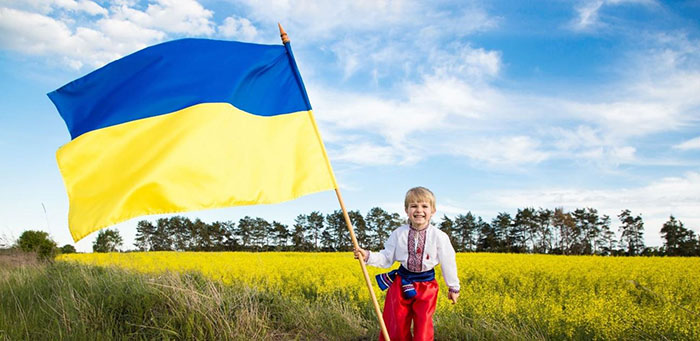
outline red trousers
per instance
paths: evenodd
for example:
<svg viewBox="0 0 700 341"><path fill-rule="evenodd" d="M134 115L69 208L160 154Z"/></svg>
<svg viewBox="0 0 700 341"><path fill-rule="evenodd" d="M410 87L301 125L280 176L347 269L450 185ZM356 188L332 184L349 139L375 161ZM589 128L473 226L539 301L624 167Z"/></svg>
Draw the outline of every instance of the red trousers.
<svg viewBox="0 0 700 341"><path fill-rule="evenodd" d="M434 336L433 321L433 315L435 311L438 294L438 285L436 280L425 282L417 282L413 283L416 289L417 295L410 299L403 298L400 276L397 275L387 292L383 314L383 318L385 322L389 336L392 341L422 340L433 340ZM379 341L384 341L382 333L380 333ZM411 334L411 324L413 321L413 337Z"/></svg>

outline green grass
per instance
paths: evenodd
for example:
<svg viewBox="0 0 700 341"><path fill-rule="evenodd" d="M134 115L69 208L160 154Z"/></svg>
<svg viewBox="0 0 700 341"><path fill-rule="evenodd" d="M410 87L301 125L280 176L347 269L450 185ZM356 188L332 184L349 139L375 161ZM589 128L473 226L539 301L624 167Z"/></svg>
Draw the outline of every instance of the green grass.
<svg viewBox="0 0 700 341"><path fill-rule="evenodd" d="M206 279L198 273L168 273L157 276L132 273L124 270L58 262L51 264L35 264L0 268L0 339L43 339L62 340L129 339L266 340L329 340L344 339L349 340L374 339L377 331L366 317L371 314L337 301L317 300L313 302L300 301L242 286L226 285Z"/></svg>

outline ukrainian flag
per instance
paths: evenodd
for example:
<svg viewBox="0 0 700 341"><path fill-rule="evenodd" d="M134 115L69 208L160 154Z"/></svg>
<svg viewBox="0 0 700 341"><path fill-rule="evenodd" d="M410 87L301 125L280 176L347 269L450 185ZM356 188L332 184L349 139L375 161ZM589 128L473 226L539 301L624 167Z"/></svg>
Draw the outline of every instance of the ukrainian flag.
<svg viewBox="0 0 700 341"><path fill-rule="evenodd" d="M202 39L183 39L152 46L113 62L48 94L68 127L72 140L57 151L57 160L69 197L69 227L75 242L101 228L139 216L234 206L283 202L306 194L338 188L312 113L308 98L289 45L264 45Z"/></svg>

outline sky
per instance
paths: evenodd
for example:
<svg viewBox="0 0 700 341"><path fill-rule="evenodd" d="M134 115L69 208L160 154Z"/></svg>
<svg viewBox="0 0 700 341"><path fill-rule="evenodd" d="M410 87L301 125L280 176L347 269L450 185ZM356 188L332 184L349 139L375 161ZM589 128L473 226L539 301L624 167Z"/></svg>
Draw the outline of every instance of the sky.
<svg viewBox="0 0 700 341"><path fill-rule="evenodd" d="M67 226L68 200L55 157L56 149L70 141L68 130L46 94L116 59L156 43L186 37L198 37L280 45L277 22L286 29L347 209L364 213L376 206L402 214L405 191L414 186L428 186L437 196L436 218L471 212L490 222L500 211L515 215L518 208L593 208L611 217L614 232L620 225L617 215L625 208L644 219L646 245L662 246L661 226L673 215L696 233L700 232L700 1L606 0L584 1L328 1L119 0L113 1L65 0L0 1L0 244L12 243L24 230L44 230L60 245L73 244L79 251L90 252L97 232L74 244ZM186 217L208 221L235 221L247 215L292 225L295 216L316 211L329 213L340 208L334 191L326 191L281 204L238 207L185 213ZM124 249L132 249L137 221L165 216L135 218L115 226L124 238Z"/></svg>

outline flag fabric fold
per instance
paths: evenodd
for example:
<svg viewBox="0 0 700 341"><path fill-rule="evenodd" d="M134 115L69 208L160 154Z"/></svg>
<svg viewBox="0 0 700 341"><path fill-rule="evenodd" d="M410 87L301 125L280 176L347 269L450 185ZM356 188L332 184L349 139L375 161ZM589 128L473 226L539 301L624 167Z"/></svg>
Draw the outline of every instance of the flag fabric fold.
<svg viewBox="0 0 700 341"><path fill-rule="evenodd" d="M113 62L48 94L66 123L72 140L57 150L57 159L69 198L69 228L75 242L99 229L142 215L170 213L243 205L278 203L311 193L338 188L313 116L312 110L289 46L265 45L203 39L181 39L152 46Z"/></svg>

